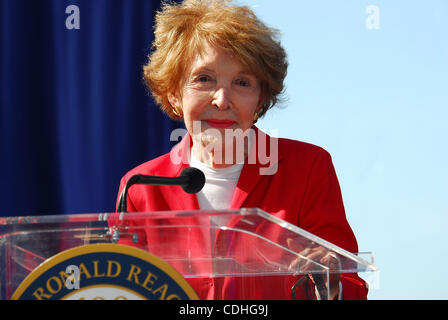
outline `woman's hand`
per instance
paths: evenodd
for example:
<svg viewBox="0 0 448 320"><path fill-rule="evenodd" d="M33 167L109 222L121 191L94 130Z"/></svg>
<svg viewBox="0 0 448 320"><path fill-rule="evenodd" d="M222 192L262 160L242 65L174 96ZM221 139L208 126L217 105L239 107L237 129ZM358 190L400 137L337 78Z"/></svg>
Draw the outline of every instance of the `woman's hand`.
<svg viewBox="0 0 448 320"><path fill-rule="evenodd" d="M293 239L288 239L287 243L290 249L296 251L301 256L294 260L289 266L289 270L296 270L301 273L306 273L306 271L311 271L308 275L315 285L322 299L326 299L329 286L330 288L330 294L329 296L331 300L337 300L339 297L339 289L340 273L337 271L340 270L340 264L338 259L334 252L330 251L323 247L317 246L313 248L308 248L298 251L303 248L298 248L298 245L294 243ZM329 267L330 277L328 285L328 279L325 279L324 275L312 272L315 265L315 261Z"/></svg>

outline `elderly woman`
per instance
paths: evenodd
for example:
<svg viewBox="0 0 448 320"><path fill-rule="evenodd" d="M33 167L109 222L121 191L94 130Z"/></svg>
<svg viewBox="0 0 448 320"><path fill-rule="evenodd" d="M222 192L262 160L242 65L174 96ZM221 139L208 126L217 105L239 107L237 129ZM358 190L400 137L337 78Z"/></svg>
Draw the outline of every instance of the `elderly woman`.
<svg viewBox="0 0 448 320"><path fill-rule="evenodd" d="M137 174L177 177L185 167L191 166L201 169L206 177L205 187L197 194L186 194L177 186L133 186L127 197L128 211L145 212L175 210L218 210L256 207L298 226L351 252L357 252L357 241L346 219L339 185L329 154L321 148L304 142L271 138L253 125L275 105L282 94L287 68L286 53L278 41L276 32L260 21L248 7L233 5L227 1L187 0L180 4L165 4L156 16L154 49L144 70L144 78L155 100L169 117L183 121L188 132L172 152L147 162L128 172L122 179L119 195L130 177ZM332 277L333 286L329 296L334 299L365 299L367 292L364 282L356 274L336 275ZM191 283L200 298L240 298L220 292L211 294L209 284ZM250 298L289 299L289 292L278 292L274 289L264 293L259 292Z"/></svg>

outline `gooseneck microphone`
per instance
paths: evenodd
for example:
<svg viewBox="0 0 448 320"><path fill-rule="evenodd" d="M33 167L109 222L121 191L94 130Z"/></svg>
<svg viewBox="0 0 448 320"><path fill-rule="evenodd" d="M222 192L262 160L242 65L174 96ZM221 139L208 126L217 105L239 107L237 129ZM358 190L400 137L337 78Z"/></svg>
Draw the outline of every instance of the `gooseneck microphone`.
<svg viewBox="0 0 448 320"><path fill-rule="evenodd" d="M130 187L135 184L152 185L177 185L182 187L184 191L191 194L199 192L203 187L205 183L205 177L204 173L200 170L196 168L190 167L186 167L181 173L179 177L168 177L154 176L144 175L138 174L131 177L127 182L120 195L120 198L117 210L117 212L127 212L127 194Z"/></svg>

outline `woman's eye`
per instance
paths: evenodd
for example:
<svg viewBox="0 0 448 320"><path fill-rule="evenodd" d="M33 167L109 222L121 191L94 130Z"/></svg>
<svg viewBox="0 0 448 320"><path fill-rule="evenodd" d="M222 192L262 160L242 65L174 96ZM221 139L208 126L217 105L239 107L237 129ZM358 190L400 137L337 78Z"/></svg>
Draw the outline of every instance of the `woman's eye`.
<svg viewBox="0 0 448 320"><path fill-rule="evenodd" d="M197 82L202 83L206 83L211 81L211 77L207 75L200 75L195 78L196 83Z"/></svg>
<svg viewBox="0 0 448 320"><path fill-rule="evenodd" d="M215 79L208 75L198 75L193 77L192 76L191 85L193 87L195 87L199 89L207 89L211 88L214 84Z"/></svg>
<svg viewBox="0 0 448 320"><path fill-rule="evenodd" d="M244 79L240 79L236 81L237 85L244 87L246 87L250 86L250 82Z"/></svg>

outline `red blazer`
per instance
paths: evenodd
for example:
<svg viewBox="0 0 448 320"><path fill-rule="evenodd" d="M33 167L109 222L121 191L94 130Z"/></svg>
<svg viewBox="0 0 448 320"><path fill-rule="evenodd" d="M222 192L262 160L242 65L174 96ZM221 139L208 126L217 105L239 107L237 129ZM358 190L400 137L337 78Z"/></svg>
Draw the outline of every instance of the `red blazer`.
<svg viewBox="0 0 448 320"><path fill-rule="evenodd" d="M257 135L257 143L260 139L277 139L278 151L278 165L276 173L272 175L260 175L260 168L267 168L259 160L254 164L244 164L231 204L231 209L246 208L258 208L299 227L351 252L358 252L357 241L347 221L338 180L329 153L318 146L298 141L281 138L272 138L253 126ZM179 186L152 186L134 185L128 190L127 207L129 212L144 212L178 210L200 210L196 195L185 193ZM188 156L191 138L188 133L169 153L147 162L131 170L122 178L118 195L120 195L123 188L130 177L137 174L177 177L187 165L187 160L175 165L170 159L170 154L186 160ZM238 293L232 287L249 285L253 287L257 283L243 284L241 279L232 279L224 283L217 284L208 279L201 281L189 281L202 300L207 298L238 299ZM367 299L367 288L365 282L355 274L342 274L343 299ZM290 289L297 279L290 278L282 288L255 291L250 298L257 299L290 299ZM139 241L151 243L151 234L147 233ZM198 243L184 243L183 245L190 248L198 245ZM270 144L266 142L268 155L270 151ZM251 152L256 152L254 148Z"/></svg>

